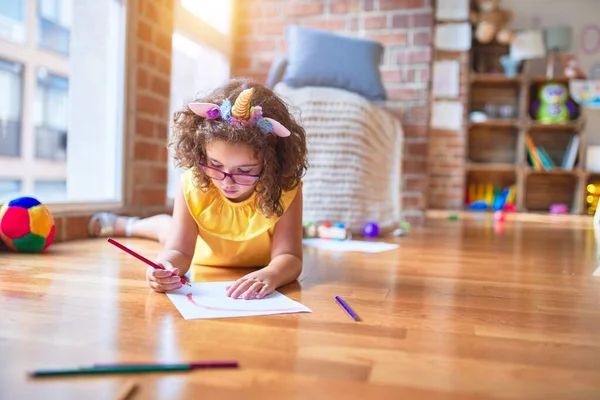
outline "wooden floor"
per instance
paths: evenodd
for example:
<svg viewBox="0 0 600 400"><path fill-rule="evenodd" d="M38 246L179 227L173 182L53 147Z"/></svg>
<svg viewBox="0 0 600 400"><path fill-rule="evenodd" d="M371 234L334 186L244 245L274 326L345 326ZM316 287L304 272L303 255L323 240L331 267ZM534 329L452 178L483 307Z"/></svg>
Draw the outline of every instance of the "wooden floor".
<svg viewBox="0 0 600 400"><path fill-rule="evenodd" d="M0 399L114 399L127 382L134 381L141 385L133 399L249 399L459 399L483 398L514 399L600 399L600 277L591 276L597 266L595 238L589 224L510 222L498 228L490 220L450 221L440 219L399 239L400 250L376 254L343 254L305 249L305 268L299 282L281 291L311 308L314 313L229 319L184 321L166 296L149 291L143 279L145 266L100 239L53 245L51 253L40 257L0 253ZM31 379L25 373L34 369L120 361L193 361L198 360L239 360L241 367L235 370L207 370L185 373ZM199 280L233 280L245 271L210 269L195 277ZM346 297L364 321L354 323L333 300L334 295ZM158 244L140 240L122 241L152 258L159 250Z"/></svg>

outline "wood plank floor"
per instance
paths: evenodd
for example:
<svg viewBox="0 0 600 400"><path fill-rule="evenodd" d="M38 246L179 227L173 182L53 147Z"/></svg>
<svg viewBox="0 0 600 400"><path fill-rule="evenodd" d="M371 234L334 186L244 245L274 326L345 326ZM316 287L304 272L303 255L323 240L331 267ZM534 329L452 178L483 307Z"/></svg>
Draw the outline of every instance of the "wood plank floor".
<svg viewBox="0 0 600 400"><path fill-rule="evenodd" d="M447 221L438 219L400 239L400 250L376 254L346 254L305 249L305 267L299 282L280 291L310 307L314 313L231 319L184 321L166 296L150 292L142 278L146 267L101 239L57 244L43 257L0 253L0 399L114 399L127 382L134 381L140 385L133 399L242 398L283 399L466 399L485 398L510 399L600 399L600 278L591 276L597 266L595 238L590 224L509 222L498 229L490 220ZM25 373L34 369L116 361L190 361L195 360L239 360L241 367L236 370L208 370L185 373L31 379ZM226 269L203 269L194 280L232 280L246 271ZM158 243L124 238L123 242L151 258L159 251ZM346 297L364 321L352 322L333 300L334 294Z"/></svg>

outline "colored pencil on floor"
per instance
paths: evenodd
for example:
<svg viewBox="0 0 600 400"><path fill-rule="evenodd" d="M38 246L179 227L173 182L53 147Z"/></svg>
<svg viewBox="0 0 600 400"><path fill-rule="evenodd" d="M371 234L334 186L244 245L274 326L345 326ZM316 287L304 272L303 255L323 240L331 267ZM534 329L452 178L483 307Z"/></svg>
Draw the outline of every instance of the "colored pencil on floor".
<svg viewBox="0 0 600 400"><path fill-rule="evenodd" d="M167 372L188 371L201 368L209 368L207 363L191 363L187 364L146 364L116 365L98 366L74 368L59 369L37 370L29 373L30 376L35 377L62 376L67 375L113 374L134 373L163 372ZM225 364L229 367L238 367L237 362L229 362ZM224 367L225 363L221 363L218 367Z"/></svg>
<svg viewBox="0 0 600 400"><path fill-rule="evenodd" d="M336 300L351 318L356 321L359 321L360 319L358 316L350 307L345 301L338 296L334 296Z"/></svg>

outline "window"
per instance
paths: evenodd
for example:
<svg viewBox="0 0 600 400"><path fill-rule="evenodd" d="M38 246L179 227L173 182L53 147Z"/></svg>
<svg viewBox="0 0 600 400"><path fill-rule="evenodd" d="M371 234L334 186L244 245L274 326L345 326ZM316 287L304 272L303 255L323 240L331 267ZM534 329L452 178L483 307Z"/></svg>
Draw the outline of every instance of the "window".
<svg viewBox="0 0 600 400"><path fill-rule="evenodd" d="M15 157L20 156L21 109L22 101L22 65L20 64L0 59L0 156Z"/></svg>
<svg viewBox="0 0 600 400"><path fill-rule="evenodd" d="M8 179L0 178L0 203L4 203L11 200L11 199L20 195L21 191L21 181L17 180L12 180Z"/></svg>
<svg viewBox="0 0 600 400"><path fill-rule="evenodd" d="M19 43L25 42L26 37L26 29L25 16L27 0L2 0L0 3L0 38Z"/></svg>
<svg viewBox="0 0 600 400"><path fill-rule="evenodd" d="M39 45L41 48L51 50L67 55L69 54L70 38L70 31L73 8L72 0L39 0L38 7L38 21Z"/></svg>
<svg viewBox="0 0 600 400"><path fill-rule="evenodd" d="M219 32L227 36L230 32L231 6L231 1L229 0L216 1L212 0L181 0L181 6L195 16L219 31Z"/></svg>
<svg viewBox="0 0 600 400"><path fill-rule="evenodd" d="M170 107L171 115L197 97L205 94L214 89L230 77L231 40L230 32L231 0L214 1L208 0L180 0L175 9L175 26L172 42L171 98ZM181 172L173 165L172 151L168 168L169 173L167 194L170 199L174 199L177 180Z"/></svg>
<svg viewBox="0 0 600 400"><path fill-rule="evenodd" d="M66 181L34 181L34 192L38 196L45 199L46 202L62 202L66 201L66 194L67 190L66 185Z"/></svg>
<svg viewBox="0 0 600 400"><path fill-rule="evenodd" d="M36 115L36 158L65 161L67 156L68 100L68 79L63 77L50 74L44 69L38 69L37 86L35 107Z"/></svg>
<svg viewBox="0 0 600 400"><path fill-rule="evenodd" d="M27 2L22 1L35 8L35 18L23 18L27 35L32 39L22 45L24 51L15 51L14 45L0 46L0 180L19 181L19 195L29 195L49 204L52 210L120 207L122 195L123 123L124 106L125 44L126 2L111 0L77 1L69 0L40 0ZM0 0L0 20L8 15L6 0ZM0 190L0 199L9 191L4 185ZM8 1L12 6L20 2ZM14 185L9 190L14 193Z"/></svg>

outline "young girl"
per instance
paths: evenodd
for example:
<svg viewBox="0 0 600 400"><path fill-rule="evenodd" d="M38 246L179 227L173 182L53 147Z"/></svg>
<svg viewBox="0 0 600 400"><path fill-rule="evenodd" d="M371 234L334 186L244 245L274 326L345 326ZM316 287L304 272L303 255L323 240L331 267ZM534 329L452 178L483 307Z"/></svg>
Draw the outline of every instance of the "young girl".
<svg viewBox="0 0 600 400"><path fill-rule="evenodd" d="M173 216L161 215L142 220L103 213L95 215L90 222L91 233L96 236L120 235L144 237L158 240L165 245L156 262L166 267L165 271L148 268L146 278L151 288L160 293L181 287L180 279L192 265L235 267L264 267L239 279L227 289L227 295L233 298L262 298L276 289L297 279L302 270L302 196L301 179L307 168L305 131L294 120L283 101L272 91L261 85L241 80L233 80L204 98L188 105L185 109L175 114L173 143L177 164L185 170L175 197Z"/></svg>

